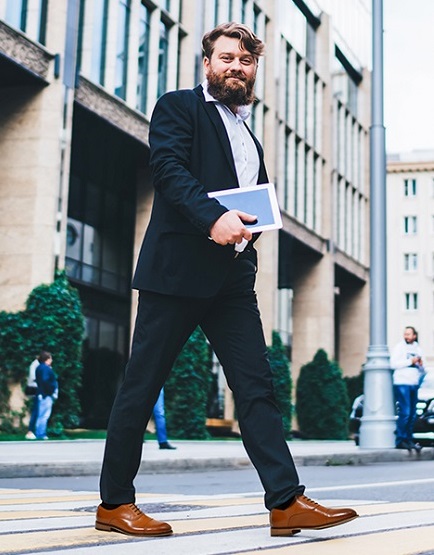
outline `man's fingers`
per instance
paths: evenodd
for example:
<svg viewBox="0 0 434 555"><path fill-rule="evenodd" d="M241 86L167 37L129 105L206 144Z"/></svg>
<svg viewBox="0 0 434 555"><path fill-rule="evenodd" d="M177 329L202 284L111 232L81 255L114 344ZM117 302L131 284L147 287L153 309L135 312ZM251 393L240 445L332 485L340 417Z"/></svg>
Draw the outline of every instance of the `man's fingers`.
<svg viewBox="0 0 434 555"><path fill-rule="evenodd" d="M236 210L232 210L223 214L214 224L210 230L210 236L217 243L222 245L240 243L244 239L248 241L252 240L252 232L243 224L255 221L256 217L257 216Z"/></svg>
<svg viewBox="0 0 434 555"><path fill-rule="evenodd" d="M251 214L236 210L235 212L240 219L244 222L252 223L255 221L257 221L257 216Z"/></svg>

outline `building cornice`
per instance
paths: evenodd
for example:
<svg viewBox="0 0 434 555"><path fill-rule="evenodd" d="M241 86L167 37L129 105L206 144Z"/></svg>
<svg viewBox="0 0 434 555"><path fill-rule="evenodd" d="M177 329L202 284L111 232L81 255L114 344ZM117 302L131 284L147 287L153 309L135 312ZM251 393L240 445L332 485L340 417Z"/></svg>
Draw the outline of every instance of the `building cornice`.
<svg viewBox="0 0 434 555"><path fill-rule="evenodd" d="M342 269L356 277L360 280L365 283L368 281L369 275L369 268L368 268L335 246L334 256L334 260L335 264L342 268Z"/></svg>
<svg viewBox="0 0 434 555"><path fill-rule="evenodd" d="M122 131L149 147L149 142L148 138L149 132L149 122L145 115L131 108L122 100L109 93L103 88L80 75L79 79L78 86L75 90L75 101L88 110L104 119Z"/></svg>
<svg viewBox="0 0 434 555"><path fill-rule="evenodd" d="M43 80L48 83L49 81L49 71L50 63L55 56L47 51L43 46L38 43L34 42L21 32L11 27L3 21L0 20L0 53L19 66L36 77Z"/></svg>
<svg viewBox="0 0 434 555"><path fill-rule="evenodd" d="M398 173L417 172L421 172L434 171L434 161L428 161L424 162L418 161L411 162L397 161L388 161L387 164L387 173Z"/></svg>
<svg viewBox="0 0 434 555"><path fill-rule="evenodd" d="M305 245L318 253L323 254L327 249L327 241L303 224L298 221L287 213L282 213L283 230Z"/></svg>

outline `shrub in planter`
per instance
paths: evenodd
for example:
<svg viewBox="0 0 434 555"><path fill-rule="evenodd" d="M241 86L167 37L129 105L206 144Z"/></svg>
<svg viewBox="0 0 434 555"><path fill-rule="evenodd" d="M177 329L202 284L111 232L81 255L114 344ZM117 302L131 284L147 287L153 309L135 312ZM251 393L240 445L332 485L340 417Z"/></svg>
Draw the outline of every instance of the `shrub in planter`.
<svg viewBox="0 0 434 555"><path fill-rule="evenodd" d="M283 344L280 336L277 331L273 331L272 336L272 344L268 349L269 359L273 375L273 382L277 405L282 413L283 426L286 439L291 439L292 406L291 398L292 388L292 381L290 371L289 361Z"/></svg>
<svg viewBox="0 0 434 555"><path fill-rule="evenodd" d="M296 408L299 427L301 434L305 437L311 439L326 439L343 440L348 438L348 394L341 370L336 362L329 360L325 351L320 348L315 355L313 360L301 368L296 389Z"/></svg>
<svg viewBox="0 0 434 555"><path fill-rule="evenodd" d="M211 370L212 366L211 350L201 329L197 328L190 337L176 361L169 377L165 385L165 408L167 429L169 437L188 439L206 439L210 437L206 427L206 414L208 394L212 379Z"/></svg>

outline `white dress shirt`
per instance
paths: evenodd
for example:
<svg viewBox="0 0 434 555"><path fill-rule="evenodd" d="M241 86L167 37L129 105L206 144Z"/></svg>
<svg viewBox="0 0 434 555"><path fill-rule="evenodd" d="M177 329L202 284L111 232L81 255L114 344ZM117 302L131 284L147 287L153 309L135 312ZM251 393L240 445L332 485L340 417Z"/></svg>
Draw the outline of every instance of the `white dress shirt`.
<svg viewBox="0 0 434 555"><path fill-rule="evenodd" d="M260 164L258 151L253 139L244 122L250 115L251 112L248 106L240 106L235 114L225 105L214 98L208 91L208 84L206 79L202 84L206 102L211 102L215 103L225 127L231 147L236 169L237 176L240 187L253 186L257 184Z"/></svg>

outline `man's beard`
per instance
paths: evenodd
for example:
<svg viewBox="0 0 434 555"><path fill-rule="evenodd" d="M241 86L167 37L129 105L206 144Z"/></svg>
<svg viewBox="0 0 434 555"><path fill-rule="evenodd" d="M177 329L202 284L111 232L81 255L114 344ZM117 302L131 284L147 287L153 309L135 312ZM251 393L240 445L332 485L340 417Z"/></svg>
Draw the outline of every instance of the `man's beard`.
<svg viewBox="0 0 434 555"><path fill-rule="evenodd" d="M218 74L211 69L207 77L208 85L208 91L215 99L228 106L240 106L252 104L255 99L254 90L255 77L250 78L246 78L242 72L236 72L226 73L222 75ZM228 79L231 77L239 78L237 79Z"/></svg>

